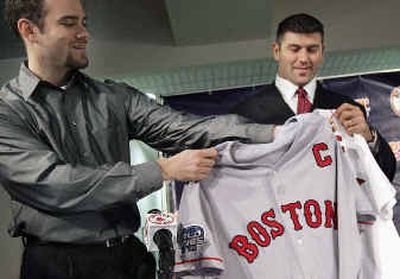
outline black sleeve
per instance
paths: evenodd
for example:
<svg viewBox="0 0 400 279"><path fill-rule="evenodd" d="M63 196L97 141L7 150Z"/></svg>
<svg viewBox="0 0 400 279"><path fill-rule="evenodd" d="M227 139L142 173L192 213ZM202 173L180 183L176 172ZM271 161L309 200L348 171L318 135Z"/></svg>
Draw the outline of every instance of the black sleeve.
<svg viewBox="0 0 400 279"><path fill-rule="evenodd" d="M371 150L374 156L374 157L381 169L385 174L390 181L393 181L396 171L396 160L394 155L389 145L377 130L377 140L375 145Z"/></svg>

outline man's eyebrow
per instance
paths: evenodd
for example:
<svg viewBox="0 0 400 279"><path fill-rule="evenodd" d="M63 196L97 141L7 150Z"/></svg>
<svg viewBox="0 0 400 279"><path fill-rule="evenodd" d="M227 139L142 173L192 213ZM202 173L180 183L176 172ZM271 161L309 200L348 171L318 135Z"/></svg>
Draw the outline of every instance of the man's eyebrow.
<svg viewBox="0 0 400 279"><path fill-rule="evenodd" d="M311 48L314 47L320 47L320 44L313 44L306 46L310 48L311 46Z"/></svg>
<svg viewBox="0 0 400 279"><path fill-rule="evenodd" d="M63 16L57 21L62 21L75 20L73 21L77 20L75 21L79 20L79 17L77 16L69 15L65 15L67 16Z"/></svg>
<svg viewBox="0 0 400 279"><path fill-rule="evenodd" d="M295 43L292 43L288 44L288 47L296 47L303 48L301 47L311 48L318 47L321 45L317 44L303 45Z"/></svg>

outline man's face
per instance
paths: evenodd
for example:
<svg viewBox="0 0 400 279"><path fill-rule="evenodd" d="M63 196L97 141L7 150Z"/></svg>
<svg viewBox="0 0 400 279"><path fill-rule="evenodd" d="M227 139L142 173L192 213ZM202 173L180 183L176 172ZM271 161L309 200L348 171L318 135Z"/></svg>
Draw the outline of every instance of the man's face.
<svg viewBox="0 0 400 279"><path fill-rule="evenodd" d="M88 65L88 58L86 52L86 48L88 43L89 35L86 29L86 18L80 0L45 0L44 3L45 16L42 30L39 30L37 34L36 54L39 55L40 61L45 65L51 65L57 67L65 68L68 70L84 68Z"/></svg>
<svg viewBox="0 0 400 279"><path fill-rule="evenodd" d="M306 34L302 33L286 32L282 37L280 44L276 42L273 45L273 54L274 58L278 63L278 72L279 76L290 81L296 85L303 86L316 76L319 68L323 61L323 57L324 47L322 43L321 33L314 33Z"/></svg>

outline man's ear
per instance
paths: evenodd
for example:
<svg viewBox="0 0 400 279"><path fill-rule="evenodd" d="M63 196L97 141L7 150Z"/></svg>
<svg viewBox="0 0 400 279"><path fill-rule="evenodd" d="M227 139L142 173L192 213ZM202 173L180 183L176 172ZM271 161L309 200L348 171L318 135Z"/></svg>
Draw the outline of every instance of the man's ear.
<svg viewBox="0 0 400 279"><path fill-rule="evenodd" d="M273 42L272 47L272 52L273 58L276 60L274 61L279 61L280 57L280 46L278 42Z"/></svg>
<svg viewBox="0 0 400 279"><path fill-rule="evenodd" d="M28 42L32 43L36 42L37 34L39 30L37 26L32 22L29 20L25 18L22 18L18 20L17 25L18 30L23 40Z"/></svg>

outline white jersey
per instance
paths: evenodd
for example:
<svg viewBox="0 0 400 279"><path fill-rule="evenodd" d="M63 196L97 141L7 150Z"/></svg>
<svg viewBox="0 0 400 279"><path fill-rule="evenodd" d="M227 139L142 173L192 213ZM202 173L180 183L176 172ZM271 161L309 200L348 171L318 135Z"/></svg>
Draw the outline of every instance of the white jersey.
<svg viewBox="0 0 400 279"><path fill-rule="evenodd" d="M373 229L377 222L391 223L391 209L394 203L394 190L374 161L365 142L361 140L365 148L359 146L360 138L341 137L337 132L333 133L326 116L316 112L290 118L281 129L275 142L267 144L243 144L235 141L218 145L219 157L216 166L208 178L198 183L191 183L184 188L180 209L180 218L182 225L175 269L179 277L198 275L214 278L269 278L274 279L329 278L391 278L381 277L380 260ZM378 186L369 183L371 172L378 172ZM360 157L365 151L370 155L366 161ZM363 169L365 163L372 165L374 169ZM398 235L392 235L397 243ZM381 192L378 197L375 192Z"/></svg>

